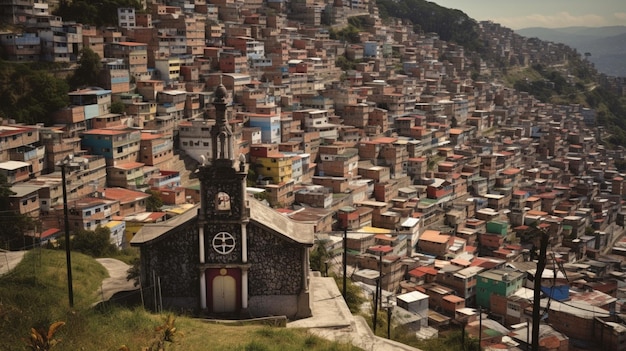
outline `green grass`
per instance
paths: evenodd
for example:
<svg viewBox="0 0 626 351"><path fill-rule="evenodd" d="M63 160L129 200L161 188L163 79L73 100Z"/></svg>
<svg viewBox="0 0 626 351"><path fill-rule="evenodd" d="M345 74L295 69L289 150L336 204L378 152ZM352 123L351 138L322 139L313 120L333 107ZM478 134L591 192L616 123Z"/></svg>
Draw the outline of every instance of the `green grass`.
<svg viewBox="0 0 626 351"><path fill-rule="evenodd" d="M26 350L25 341L32 327L47 327L56 320L66 322L54 336L61 341L52 349L56 351L97 350L118 350L124 344L132 351L139 351L144 347L149 347L158 335L154 328L163 324L164 314L154 314L139 308L109 307L96 310L90 307L97 299L101 281L108 276L106 270L92 258L78 253L72 253L74 309L69 308L67 290L67 280L64 251L38 249L27 253L23 260L12 272L0 277L0 340L0 351ZM211 323L198 319L177 315L175 325L180 334L175 343L166 345L166 350L198 351L203 350L268 350L331 350L344 351L361 350L351 345L331 342L312 335L305 330L253 325L236 326Z"/></svg>
<svg viewBox="0 0 626 351"><path fill-rule="evenodd" d="M542 76L537 71L530 67L516 67L508 70L506 75L503 77L505 85L508 87L513 87L514 83L520 80L527 79L534 81L542 79Z"/></svg>

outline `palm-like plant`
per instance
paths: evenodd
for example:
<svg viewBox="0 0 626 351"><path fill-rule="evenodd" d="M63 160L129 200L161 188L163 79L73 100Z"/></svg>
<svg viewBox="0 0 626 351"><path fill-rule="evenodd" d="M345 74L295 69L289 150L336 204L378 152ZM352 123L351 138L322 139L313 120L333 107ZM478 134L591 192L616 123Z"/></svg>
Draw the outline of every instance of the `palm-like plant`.
<svg viewBox="0 0 626 351"><path fill-rule="evenodd" d="M141 348L141 351L164 351L165 349L166 342L173 343L179 337L184 336L182 332L178 331L175 326L175 322L176 318L172 315L167 315L163 318L164 324L160 325L155 328L157 335L150 346ZM123 344L117 351L130 351L129 347Z"/></svg>
<svg viewBox="0 0 626 351"><path fill-rule="evenodd" d="M35 351L48 351L60 341L60 339L55 339L54 336L57 331L61 326L65 325L65 322L57 321L50 325L47 331L43 328L37 329L35 328L31 328L30 338L26 341L28 349Z"/></svg>
<svg viewBox="0 0 626 351"><path fill-rule="evenodd" d="M155 329L159 335L159 339L163 342L174 342L177 335L182 336L182 333L178 332L176 326L175 328L175 323L176 317L169 314L164 317L164 324L159 326Z"/></svg>

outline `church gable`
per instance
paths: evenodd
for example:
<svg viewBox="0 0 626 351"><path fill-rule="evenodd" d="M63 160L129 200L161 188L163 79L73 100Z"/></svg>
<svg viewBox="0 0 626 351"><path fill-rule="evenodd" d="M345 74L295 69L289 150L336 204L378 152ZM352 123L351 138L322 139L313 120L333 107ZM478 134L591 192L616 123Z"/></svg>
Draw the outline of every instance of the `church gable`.
<svg viewBox="0 0 626 351"><path fill-rule="evenodd" d="M195 215L197 211L193 208L173 219L163 223L146 225L136 234L131 243L134 246L140 246L141 253L142 285L152 287L160 286L164 306L184 306L195 307L198 296L198 285L199 280L197 271L198 243L198 223Z"/></svg>
<svg viewBox="0 0 626 351"><path fill-rule="evenodd" d="M251 265L249 272L249 286L250 296L271 295L294 295L301 292L302 286L304 252L301 244L286 240L276 233L257 223L253 222L248 226L249 237L248 241L249 247L249 261Z"/></svg>

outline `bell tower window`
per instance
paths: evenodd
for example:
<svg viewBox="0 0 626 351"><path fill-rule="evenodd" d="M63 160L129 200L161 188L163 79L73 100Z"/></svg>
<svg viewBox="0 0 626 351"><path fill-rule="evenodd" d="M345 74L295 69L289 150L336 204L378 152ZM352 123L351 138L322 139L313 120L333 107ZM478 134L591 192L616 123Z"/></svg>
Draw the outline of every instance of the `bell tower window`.
<svg viewBox="0 0 626 351"><path fill-rule="evenodd" d="M230 211L231 209L231 202L229 194L228 194L224 192L219 192L216 196L216 200L215 202L217 211L222 212Z"/></svg>

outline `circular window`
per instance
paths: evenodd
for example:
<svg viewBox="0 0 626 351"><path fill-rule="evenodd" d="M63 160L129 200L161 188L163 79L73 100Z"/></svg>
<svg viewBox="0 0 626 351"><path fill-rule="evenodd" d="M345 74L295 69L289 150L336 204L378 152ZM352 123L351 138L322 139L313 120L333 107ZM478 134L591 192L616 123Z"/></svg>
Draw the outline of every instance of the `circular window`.
<svg viewBox="0 0 626 351"><path fill-rule="evenodd" d="M230 233L226 232L218 232L214 237L212 241L212 245L214 250L218 253L223 255L231 253L235 247L235 238Z"/></svg>

